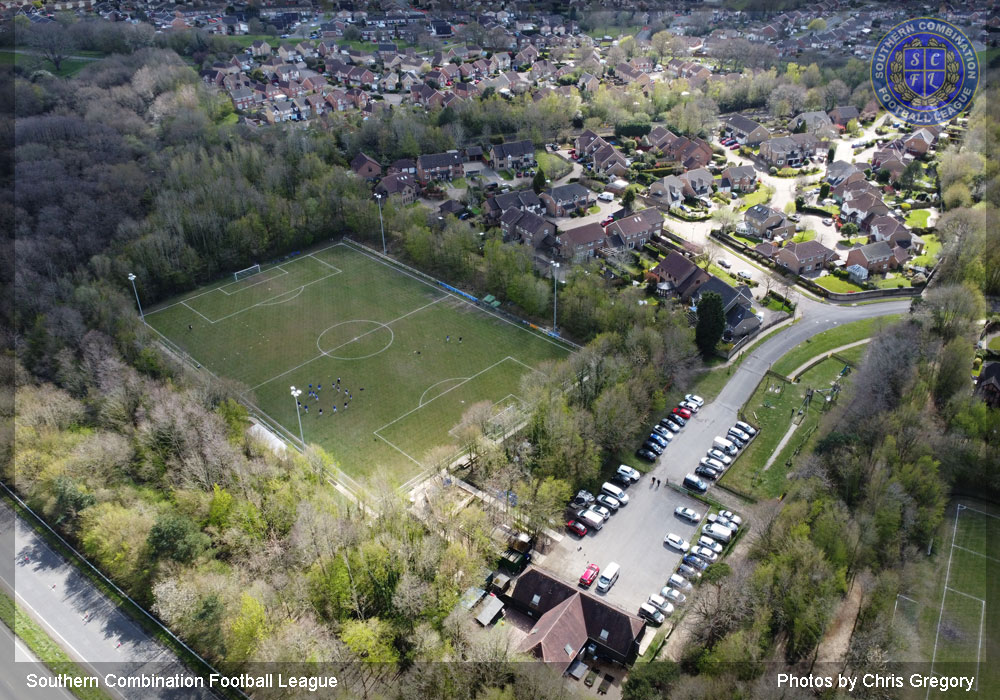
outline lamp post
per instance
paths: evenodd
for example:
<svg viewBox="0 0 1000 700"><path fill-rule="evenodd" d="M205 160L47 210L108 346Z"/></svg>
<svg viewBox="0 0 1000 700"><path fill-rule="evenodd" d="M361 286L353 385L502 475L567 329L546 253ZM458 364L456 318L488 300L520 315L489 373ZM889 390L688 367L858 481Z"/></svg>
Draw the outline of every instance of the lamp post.
<svg viewBox="0 0 1000 700"><path fill-rule="evenodd" d="M134 293L136 298L141 320L144 322L144 315L138 295L135 283L136 275L129 273L128 278L132 285Z"/></svg>
<svg viewBox="0 0 1000 700"><path fill-rule="evenodd" d="M300 440L304 448L305 446L302 428L298 397L302 394L302 390L295 387L291 385L291 396L292 396L296 406L296 411L300 433Z"/></svg>
<svg viewBox="0 0 1000 700"><path fill-rule="evenodd" d="M387 255L386 245L384 231L384 227L381 202L382 196L379 192L375 196L378 205L379 211L380 225L383 249L383 255Z"/></svg>
<svg viewBox="0 0 1000 700"><path fill-rule="evenodd" d="M551 261L553 278L553 332L557 334L557 270L561 265L555 261Z"/></svg>

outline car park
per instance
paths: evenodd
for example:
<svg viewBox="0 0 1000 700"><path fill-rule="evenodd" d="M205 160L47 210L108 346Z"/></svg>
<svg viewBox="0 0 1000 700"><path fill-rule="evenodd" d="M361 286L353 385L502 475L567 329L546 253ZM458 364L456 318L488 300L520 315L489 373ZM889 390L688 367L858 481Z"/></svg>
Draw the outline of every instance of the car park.
<svg viewBox="0 0 1000 700"><path fill-rule="evenodd" d="M707 466L717 471L721 472L725 471L726 467L723 463L710 457L703 457L700 461L700 465Z"/></svg>
<svg viewBox="0 0 1000 700"><path fill-rule="evenodd" d="M665 585L660 592L660 596L664 597L669 602L676 607L677 606L683 604L686 600L686 596L678 590Z"/></svg>
<svg viewBox="0 0 1000 700"><path fill-rule="evenodd" d="M740 421L735 422L735 427L741 430L746 433L752 437L757 434L757 429L747 423Z"/></svg>
<svg viewBox="0 0 1000 700"><path fill-rule="evenodd" d="M684 556L683 559L684 564L699 571L703 571L709 566L709 562L702 558L690 553Z"/></svg>
<svg viewBox="0 0 1000 700"><path fill-rule="evenodd" d="M679 536L673 533L668 533L664 538L664 543L673 548L685 554L690 548L690 544L685 540Z"/></svg>
<svg viewBox="0 0 1000 700"><path fill-rule="evenodd" d="M726 510L719 511L719 515L727 519L738 527L742 524L742 518L730 511Z"/></svg>
<svg viewBox="0 0 1000 700"><path fill-rule="evenodd" d="M721 554L723 550L722 545L707 536L701 535L697 542L698 546L708 548L717 554Z"/></svg>
<svg viewBox="0 0 1000 700"><path fill-rule="evenodd" d="M641 447L654 453L658 456L662 454L664 448L657 443L651 440L646 440Z"/></svg>
<svg viewBox="0 0 1000 700"><path fill-rule="evenodd" d="M636 456L644 460L652 462L656 461L657 455L650 450L643 448L641 448L636 451Z"/></svg>
<svg viewBox="0 0 1000 700"><path fill-rule="evenodd" d="M681 563L677 568L677 573L690 580L700 580L702 576L701 569L695 568L685 563Z"/></svg>
<svg viewBox="0 0 1000 700"><path fill-rule="evenodd" d="M617 563L611 562L598 577L597 584L598 591L606 592L611 588L618 579L620 572L620 568Z"/></svg>
<svg viewBox="0 0 1000 700"><path fill-rule="evenodd" d="M697 523L701 521L701 514L691 508L680 506L675 509L675 516L679 517L692 523Z"/></svg>
<svg viewBox="0 0 1000 700"><path fill-rule="evenodd" d="M581 537L585 536L588 532L588 528L584 524L579 522L575 520L569 520L566 524L567 528L574 534Z"/></svg>
<svg viewBox="0 0 1000 700"><path fill-rule="evenodd" d="M676 433L681 430L681 426L673 420L667 419L665 418L660 421L660 425L670 431Z"/></svg>
<svg viewBox="0 0 1000 700"><path fill-rule="evenodd" d="M718 449L713 448L707 451L707 456L718 461L727 467L732 463L732 458L728 456Z"/></svg>
<svg viewBox="0 0 1000 700"><path fill-rule="evenodd" d="M682 484L685 488L701 493L705 493L708 488L708 484L696 475L689 473L684 478Z"/></svg>
<svg viewBox="0 0 1000 700"><path fill-rule="evenodd" d="M645 603L639 606L638 616L655 625L659 625L663 623L665 615L648 603Z"/></svg>
<svg viewBox="0 0 1000 700"><path fill-rule="evenodd" d="M617 499L606 494L601 493L597 496L596 503L608 509L613 513L617 511L620 508L621 504Z"/></svg>
<svg viewBox="0 0 1000 700"><path fill-rule="evenodd" d="M667 582L668 587L681 591L687 591L691 590L692 586L691 582L686 578L680 574L674 573L669 578Z"/></svg>
<svg viewBox="0 0 1000 700"><path fill-rule="evenodd" d="M630 482L635 483L640 479L641 473L637 470L625 464L618 466L617 475L626 477Z"/></svg>
<svg viewBox="0 0 1000 700"><path fill-rule="evenodd" d="M685 401L692 403L700 407L704 406L704 399L698 395L690 394L686 394L685 397Z"/></svg>
<svg viewBox="0 0 1000 700"><path fill-rule="evenodd" d="M671 615L674 611L673 605L664 597L658 594L651 594L647 602L666 616Z"/></svg>
<svg viewBox="0 0 1000 700"><path fill-rule="evenodd" d="M690 553L707 561L710 563L714 563L718 558L718 554L713 550L699 545L691 548Z"/></svg>
<svg viewBox="0 0 1000 700"><path fill-rule="evenodd" d="M700 465L695 470L695 475L702 477L711 481L716 481L721 475L721 471L720 471L708 466Z"/></svg>

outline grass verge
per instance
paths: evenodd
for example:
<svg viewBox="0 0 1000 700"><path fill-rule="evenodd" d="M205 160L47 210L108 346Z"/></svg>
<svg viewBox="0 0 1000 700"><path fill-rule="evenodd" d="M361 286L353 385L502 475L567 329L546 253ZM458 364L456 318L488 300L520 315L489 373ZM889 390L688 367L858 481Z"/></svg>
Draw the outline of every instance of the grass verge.
<svg viewBox="0 0 1000 700"><path fill-rule="evenodd" d="M775 362L771 369L775 372L785 376L812 358L842 346L873 336L884 327L898 320L903 314L896 314L846 323L818 334L790 351Z"/></svg>

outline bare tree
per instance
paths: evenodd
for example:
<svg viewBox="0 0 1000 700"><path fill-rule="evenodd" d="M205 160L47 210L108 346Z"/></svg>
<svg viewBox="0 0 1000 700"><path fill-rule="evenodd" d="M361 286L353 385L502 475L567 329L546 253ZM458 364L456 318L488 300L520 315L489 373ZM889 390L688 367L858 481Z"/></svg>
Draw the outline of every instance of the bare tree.
<svg viewBox="0 0 1000 700"><path fill-rule="evenodd" d="M62 62L66 59L73 49L74 45L72 36L65 26L60 22L48 22L32 26L27 34L27 43L52 62L57 72L61 69Z"/></svg>

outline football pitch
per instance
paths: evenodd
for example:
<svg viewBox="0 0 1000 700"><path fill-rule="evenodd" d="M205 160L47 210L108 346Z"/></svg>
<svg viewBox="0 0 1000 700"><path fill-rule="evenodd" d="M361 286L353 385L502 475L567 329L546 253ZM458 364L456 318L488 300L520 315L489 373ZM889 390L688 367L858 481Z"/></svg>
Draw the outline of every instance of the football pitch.
<svg viewBox="0 0 1000 700"><path fill-rule="evenodd" d="M241 381L251 388L245 398L273 425L294 441L300 436L292 385L301 390L299 414L304 441L322 446L350 478L363 479L383 469L392 482L402 485L449 455L457 457L460 449L456 428L471 405L489 401L496 416L510 416L524 405L519 391L525 374L544 371L544 362L566 358L571 348L555 339L478 307L473 303L353 245L340 243L284 261L241 280L220 283L177 299L146 314L146 323L211 373Z"/></svg>
<svg viewBox="0 0 1000 700"><path fill-rule="evenodd" d="M1000 522L1000 508L981 502L960 501L952 504L942 530L943 538L936 546L938 552L933 564L938 577L926 577L924 589L897 596L894 613L894 624L912 629L917 639L916 648L910 649L905 660L919 662L924 671L936 676L975 676L973 690L980 697L1000 697L1000 670L995 662L1000 656ZM906 693L908 697L969 697L963 688L943 693L939 690Z"/></svg>

